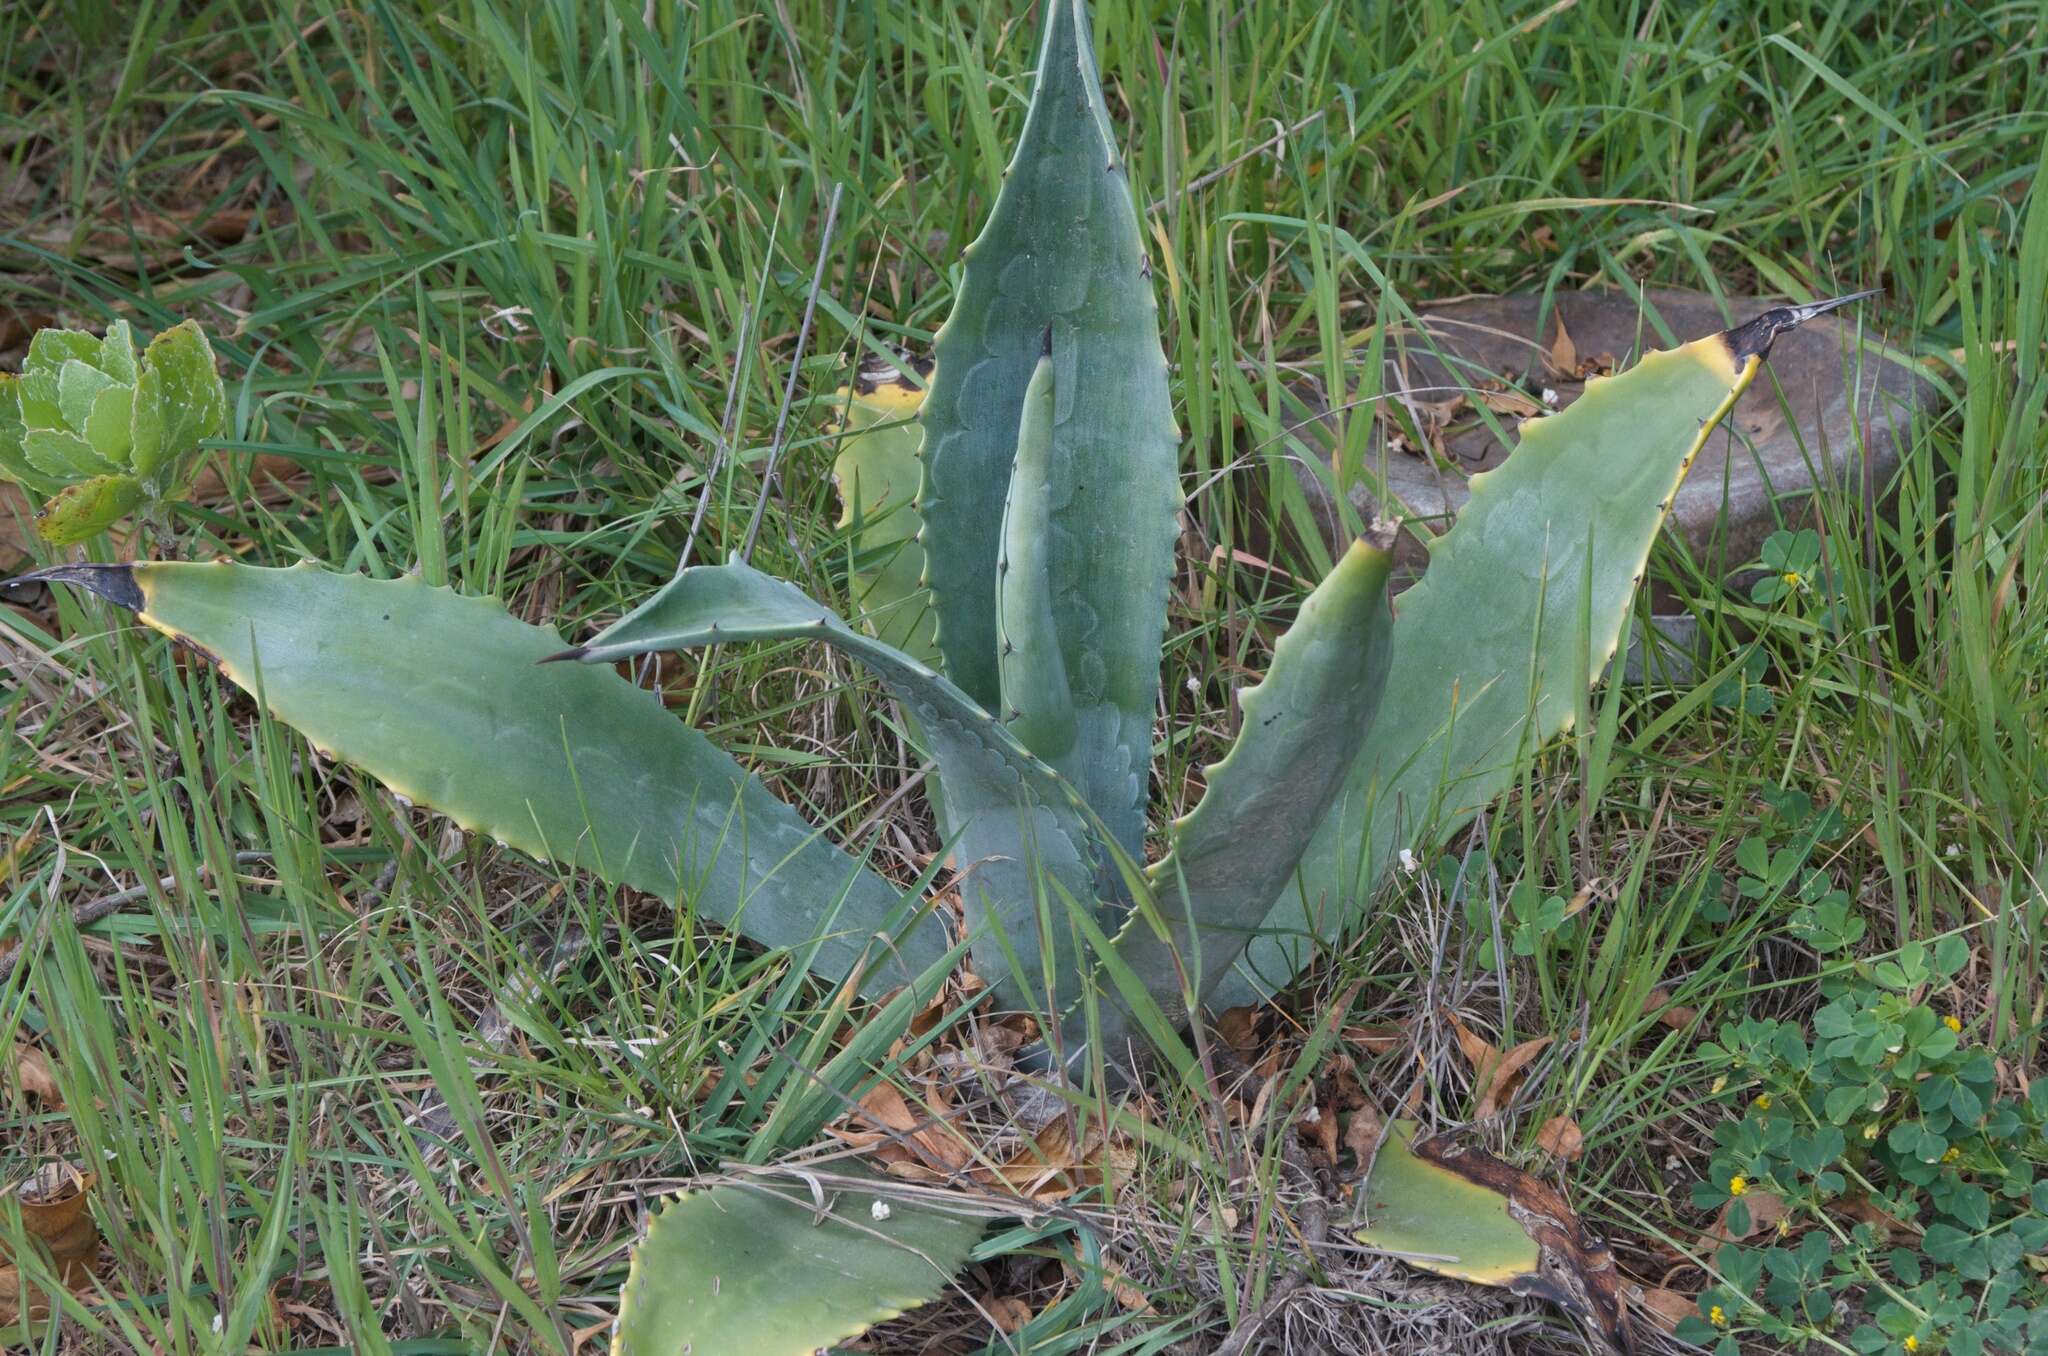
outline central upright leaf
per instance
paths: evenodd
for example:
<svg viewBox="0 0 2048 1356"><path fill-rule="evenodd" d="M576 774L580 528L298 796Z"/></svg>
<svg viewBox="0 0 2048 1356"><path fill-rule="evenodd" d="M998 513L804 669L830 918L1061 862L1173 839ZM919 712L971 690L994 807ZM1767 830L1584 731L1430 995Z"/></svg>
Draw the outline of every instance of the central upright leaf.
<svg viewBox="0 0 2048 1356"><path fill-rule="evenodd" d="M983 234L966 251L966 273L952 313L935 340L936 369L924 410L922 538L943 661L950 679L987 709L1003 714L996 613L1003 521L1027 388L1051 331L1051 444L1042 491L1045 574L1056 655L1031 657L1028 668L1043 673L1055 662L1070 694L1072 719L1032 723L1033 738L1052 728L1068 746L1032 750L1064 771L1126 852L1142 860L1146 793L1164 614L1178 509L1177 444L1154 298L1132 195L1103 101L1082 0L1048 0L1036 83L1021 142Z"/></svg>

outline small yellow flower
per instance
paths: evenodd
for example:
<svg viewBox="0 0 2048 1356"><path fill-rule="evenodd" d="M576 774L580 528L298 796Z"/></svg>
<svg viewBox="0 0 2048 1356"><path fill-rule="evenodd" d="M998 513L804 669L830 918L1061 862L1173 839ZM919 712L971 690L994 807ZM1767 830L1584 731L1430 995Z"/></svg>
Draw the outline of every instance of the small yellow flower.
<svg viewBox="0 0 2048 1356"><path fill-rule="evenodd" d="M1717 1328L1726 1328L1729 1322L1722 1306L1716 1305L1711 1307L1708 1316L1710 1322Z"/></svg>
<svg viewBox="0 0 2048 1356"><path fill-rule="evenodd" d="M1867 1141L1874 1141L1878 1138L1879 1132L1879 1126L1874 1122L1865 1126L1862 1133L1863 1138Z"/></svg>
<svg viewBox="0 0 2048 1356"><path fill-rule="evenodd" d="M1775 1227L1778 1238L1784 1238L1789 1236L1790 1226L1789 1216L1781 1216Z"/></svg>
<svg viewBox="0 0 2048 1356"><path fill-rule="evenodd" d="M1943 1024L1950 1030L1956 1033L1960 1033L1962 1029L1962 1023L1955 1015L1948 1015L1943 1018Z"/></svg>
<svg viewBox="0 0 2048 1356"><path fill-rule="evenodd" d="M1770 1094L1766 1093L1758 1095L1754 1100L1753 1104L1759 1111L1768 1111L1774 1102Z"/></svg>
<svg viewBox="0 0 2048 1356"><path fill-rule="evenodd" d="M1800 572L1787 570L1780 575L1781 580L1788 588L1797 589L1803 585L1803 577Z"/></svg>
<svg viewBox="0 0 2048 1356"><path fill-rule="evenodd" d="M1907 1353L1913 1353L1918 1351L1920 1345L1916 1336L1910 1334L1904 1339L1903 1348Z"/></svg>
<svg viewBox="0 0 2048 1356"><path fill-rule="evenodd" d="M1729 1181L1728 1188L1730 1196L1739 1197L1745 1194L1748 1189L1748 1183L1745 1177L1741 1175L1734 1175Z"/></svg>
<svg viewBox="0 0 2048 1356"><path fill-rule="evenodd" d="M1944 1153L1941 1161L1944 1163L1952 1163L1957 1161L1961 1158L1961 1153L1959 1147L1951 1146Z"/></svg>

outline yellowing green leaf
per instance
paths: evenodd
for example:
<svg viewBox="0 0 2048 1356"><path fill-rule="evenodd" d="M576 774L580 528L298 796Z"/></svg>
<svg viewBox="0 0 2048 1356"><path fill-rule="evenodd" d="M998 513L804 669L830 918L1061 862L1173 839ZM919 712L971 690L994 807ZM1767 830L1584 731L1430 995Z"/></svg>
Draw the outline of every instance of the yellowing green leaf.
<svg viewBox="0 0 2048 1356"><path fill-rule="evenodd" d="M1509 1213L1507 1200L1500 1192L1470 1180L1413 1152L1416 1123L1398 1120L1378 1153L1365 1188L1367 1226L1356 1233L1359 1242L1401 1255L1410 1264L1433 1273L1500 1287L1536 1272L1541 1258L1537 1244Z"/></svg>
<svg viewBox="0 0 2048 1356"><path fill-rule="evenodd" d="M834 476L841 499L840 529L847 531L853 558L849 590L861 624L878 638L928 665L936 665L939 654L933 636L935 621L922 582L926 554L916 540L921 521L913 506L920 480L918 411L925 391L894 373L876 380L864 379L839 393L847 401L844 436L835 459Z"/></svg>
<svg viewBox="0 0 2048 1356"><path fill-rule="evenodd" d="M1482 1151L1456 1146L1441 1136L1418 1140L1414 1121L1395 1121L1363 1189L1366 1225L1354 1233L1359 1242L1400 1255L1410 1265L1432 1273L1547 1299L1583 1318L1612 1350L1630 1350L1629 1320L1620 1302L1619 1273L1610 1249L1586 1230L1557 1189Z"/></svg>
<svg viewBox="0 0 2048 1356"><path fill-rule="evenodd" d="M113 474L97 476L67 487L47 503L37 520L37 531L49 542L60 545L71 544L85 540L105 529L140 505L145 497L143 486L133 476Z"/></svg>

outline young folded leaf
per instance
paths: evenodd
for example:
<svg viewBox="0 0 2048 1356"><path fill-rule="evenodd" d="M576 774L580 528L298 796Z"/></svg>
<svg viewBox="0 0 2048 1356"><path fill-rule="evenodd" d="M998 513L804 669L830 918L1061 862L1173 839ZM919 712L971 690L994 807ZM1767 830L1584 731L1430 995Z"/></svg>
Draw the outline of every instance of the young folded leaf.
<svg viewBox="0 0 2048 1356"><path fill-rule="evenodd" d="M409 577L384 582L302 566L279 570L217 562L57 567L24 577L82 586L137 613L145 623L206 653L226 679L261 698L273 714L331 755L359 765L401 796L444 813L465 828L676 902L770 946L787 947L833 980L859 971L861 993L875 997L911 980L947 950L944 929L889 883L839 850L698 732L607 668L537 664L562 648L555 632L518 621L494 600L459 595Z"/></svg>
<svg viewBox="0 0 2048 1356"><path fill-rule="evenodd" d="M1015 460L1004 513L995 599L1000 703L996 714L1024 745L1071 776L1077 730L1072 693L1057 631L1051 565L1057 532L1051 521L1053 426L1055 392L1054 364L1049 350L1039 361L1027 390L1020 418Z"/></svg>

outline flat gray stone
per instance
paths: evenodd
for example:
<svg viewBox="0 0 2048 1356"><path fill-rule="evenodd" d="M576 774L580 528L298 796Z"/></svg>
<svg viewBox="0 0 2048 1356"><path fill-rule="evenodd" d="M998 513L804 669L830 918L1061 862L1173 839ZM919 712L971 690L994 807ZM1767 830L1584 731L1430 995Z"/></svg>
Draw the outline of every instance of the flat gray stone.
<svg viewBox="0 0 2048 1356"><path fill-rule="evenodd" d="M1858 488L1869 495L1889 484L1910 433L1915 404L1931 406L1938 393L1908 357L1882 347L1868 330L1858 335L1855 307L1814 320L1777 340L1767 366L1699 457L1676 497L1669 529L1683 538L1709 577L1724 579L1756 556L1764 538L1781 524L1804 525L1816 484ZM1464 390L1474 402L1488 383L1506 386L1559 409L1570 406L1584 384L1545 370L1560 315L1581 361L1611 355L1625 369L1642 351L1673 346L1632 296L1621 292L1559 293L1547 314L1538 295L1474 298L1421 309L1422 328L1388 337L1380 389L1389 397L1438 408ZM1330 452L1341 445L1345 420L1374 420L1365 463L1368 473L1382 472L1402 515L1428 517L1438 529L1447 526L1469 497L1464 477L1503 462L1510 452L1468 404L1453 415L1441 437L1444 460L1384 445L1385 424L1363 405L1332 410L1318 385L1296 384L1288 389L1309 414L1290 429L1302 442L1290 449L1296 475L1331 547L1351 536L1331 492ZM1745 297L1730 298L1728 312L1706 294L1666 290L1647 293L1648 305L1681 343L1740 324L1776 303ZM1412 534L1403 534L1396 553L1397 589L1419 576L1428 558ZM1380 511L1367 484L1359 483L1347 496L1360 522ZM1519 420L1506 412L1493 418L1512 437Z"/></svg>

